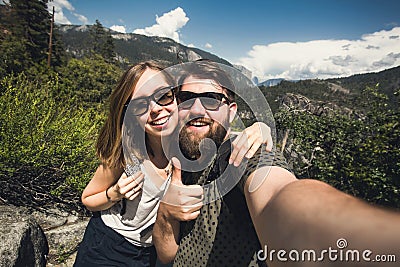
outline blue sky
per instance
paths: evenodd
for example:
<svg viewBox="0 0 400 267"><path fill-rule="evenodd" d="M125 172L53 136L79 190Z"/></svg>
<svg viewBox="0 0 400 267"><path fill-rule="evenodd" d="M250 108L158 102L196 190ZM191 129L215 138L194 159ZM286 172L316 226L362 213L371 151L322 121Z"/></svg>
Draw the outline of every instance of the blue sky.
<svg viewBox="0 0 400 267"><path fill-rule="evenodd" d="M295 1L279 0L274 1L262 0L258 1L250 0L237 1L227 0L204 1L186 0L152 0L148 1L124 0L53 0L57 11L56 22L70 24L93 24L97 18L105 27L129 33L133 32L137 33L170 37L183 44L196 47L213 53L228 60L232 63L239 63L251 70L260 80L279 77L291 79L322 78L345 76L357 73L376 71L400 65L400 0L299 0Z"/></svg>

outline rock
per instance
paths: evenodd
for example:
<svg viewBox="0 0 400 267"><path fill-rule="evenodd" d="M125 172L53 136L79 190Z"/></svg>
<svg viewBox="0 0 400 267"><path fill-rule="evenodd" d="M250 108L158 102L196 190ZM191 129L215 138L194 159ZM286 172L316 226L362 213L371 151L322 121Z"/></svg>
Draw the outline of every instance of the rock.
<svg viewBox="0 0 400 267"><path fill-rule="evenodd" d="M316 115L325 115L334 113L350 116L360 116L354 113L354 111L348 108L340 106L334 103L330 102L318 101L310 99L302 95L290 93L287 93L280 98L279 109L285 109L291 111L292 113L307 112Z"/></svg>
<svg viewBox="0 0 400 267"><path fill-rule="evenodd" d="M46 237L42 229L33 217L26 213L26 210L11 206L0 206L0 234L2 238L2 243L0 247L0 266L46 266L46 259L49 249Z"/></svg>
<svg viewBox="0 0 400 267"><path fill-rule="evenodd" d="M72 266L75 260L77 248L83 237L89 218L76 213L72 211L63 211L56 208L51 209L41 210L35 210L32 214L44 230L49 246L49 252L47 260L47 266L69 267Z"/></svg>
<svg viewBox="0 0 400 267"><path fill-rule="evenodd" d="M86 219L68 223L59 227L51 229L45 232L47 237L50 249L49 254L49 261L48 266L72 266L75 259L76 253L77 248L82 239L88 222L88 217ZM60 265L61 260L64 263Z"/></svg>

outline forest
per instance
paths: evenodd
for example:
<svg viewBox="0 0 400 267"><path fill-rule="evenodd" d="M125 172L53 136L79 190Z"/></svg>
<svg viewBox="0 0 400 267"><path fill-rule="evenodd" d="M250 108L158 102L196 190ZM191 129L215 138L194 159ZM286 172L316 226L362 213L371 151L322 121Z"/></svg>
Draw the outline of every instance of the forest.
<svg viewBox="0 0 400 267"><path fill-rule="evenodd" d="M99 20L89 28L81 54L72 53L66 46L60 26L52 23L52 15L47 11L47 0L10 0L8 4L0 6L0 180L1 186L0 203L42 209L54 206L87 214L80 201L80 194L98 166L99 162L95 154L94 146L99 130L103 123L108 109L108 97L126 66L142 60L141 53L131 52L133 58L128 59L122 56L109 30L104 28ZM269 102L275 118L278 135L277 148L284 152L296 175L300 178L308 177L325 181L337 188L375 204L400 209L400 67L380 72L326 80L284 81L274 87L259 87ZM159 47L150 46L147 54L156 60L175 61ZM307 99L307 106L302 106L292 99Z"/></svg>

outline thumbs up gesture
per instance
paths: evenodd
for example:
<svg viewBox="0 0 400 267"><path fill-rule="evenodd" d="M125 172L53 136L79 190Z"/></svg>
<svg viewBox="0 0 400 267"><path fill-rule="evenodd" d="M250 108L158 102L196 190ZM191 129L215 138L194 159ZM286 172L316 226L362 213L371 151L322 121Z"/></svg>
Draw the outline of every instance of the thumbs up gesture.
<svg viewBox="0 0 400 267"><path fill-rule="evenodd" d="M179 161L176 157L172 159L173 168L173 172L170 185L166 190L165 194L160 203L159 212L163 213L167 217L180 221L187 221L195 219L200 213L200 209L204 203L202 203L203 197L203 188L199 185L185 185L182 183L181 170L181 166Z"/></svg>

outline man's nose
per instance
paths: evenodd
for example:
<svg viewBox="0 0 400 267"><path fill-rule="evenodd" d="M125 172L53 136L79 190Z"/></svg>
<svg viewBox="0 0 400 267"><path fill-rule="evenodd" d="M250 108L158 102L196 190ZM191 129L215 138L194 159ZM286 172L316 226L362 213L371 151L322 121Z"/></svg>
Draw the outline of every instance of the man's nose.
<svg viewBox="0 0 400 267"><path fill-rule="evenodd" d="M196 98L195 101L192 106L190 110L191 113L196 114L205 114L206 111L204 107L201 102L200 98Z"/></svg>

